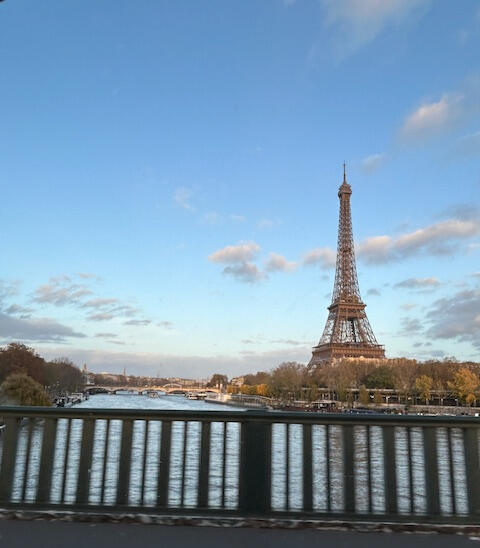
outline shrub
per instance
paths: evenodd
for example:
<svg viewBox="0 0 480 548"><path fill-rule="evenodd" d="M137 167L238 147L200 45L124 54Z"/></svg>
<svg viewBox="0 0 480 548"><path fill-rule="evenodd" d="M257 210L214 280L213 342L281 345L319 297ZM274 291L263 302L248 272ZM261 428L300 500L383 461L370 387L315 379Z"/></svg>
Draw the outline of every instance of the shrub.
<svg viewBox="0 0 480 548"><path fill-rule="evenodd" d="M0 386L0 390L2 394L7 401L21 405L44 406L50 406L51 402L40 384L27 375L22 373L18 373L9 375Z"/></svg>

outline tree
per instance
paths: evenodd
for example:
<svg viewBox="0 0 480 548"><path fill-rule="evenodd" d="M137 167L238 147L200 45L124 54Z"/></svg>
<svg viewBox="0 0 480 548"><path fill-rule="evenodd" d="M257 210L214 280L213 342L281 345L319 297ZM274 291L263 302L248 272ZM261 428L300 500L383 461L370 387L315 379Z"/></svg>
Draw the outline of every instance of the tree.
<svg viewBox="0 0 480 548"><path fill-rule="evenodd" d="M417 365L415 361L403 359L398 359L393 367L393 379L394 387L398 392L401 397L402 395L406 404L408 400L408 396L412 395L413 391L413 385L416 374Z"/></svg>
<svg viewBox="0 0 480 548"><path fill-rule="evenodd" d="M274 397L278 397L292 399L299 395L303 384L306 384L306 370L303 365L296 362L284 362L272 371L268 385L269 391Z"/></svg>
<svg viewBox="0 0 480 548"><path fill-rule="evenodd" d="M478 388L479 390L480 381L479 377L472 371L465 367L461 367L455 374L453 380L448 382L448 386L456 396L468 405L471 405L476 403Z"/></svg>
<svg viewBox="0 0 480 548"><path fill-rule="evenodd" d="M433 385L433 379L427 375L422 375L415 379L415 388L419 394L422 399L425 401L428 406L430 400L431 392Z"/></svg>
<svg viewBox="0 0 480 548"><path fill-rule="evenodd" d="M19 405L48 406L52 405L40 384L24 373L17 373L9 376L0 386L0 390L4 398L9 402Z"/></svg>
<svg viewBox="0 0 480 548"><path fill-rule="evenodd" d="M374 394L374 403L377 405L379 405L383 403L383 399L381 393L381 392L376 391Z"/></svg>
<svg viewBox="0 0 480 548"><path fill-rule="evenodd" d="M359 391L359 402L363 405L368 405L370 402L370 394L368 390L366 389L365 385L361 385Z"/></svg>
<svg viewBox="0 0 480 548"><path fill-rule="evenodd" d="M10 343L7 347L0 349L0 382L3 382L11 373L25 373L44 386L49 383L47 382L46 366L45 361L41 357L37 355L34 349L19 343Z"/></svg>
<svg viewBox="0 0 480 548"><path fill-rule="evenodd" d="M257 386L257 394L261 396L267 397L269 396L269 392L267 384L263 383L258 385Z"/></svg>
<svg viewBox="0 0 480 548"><path fill-rule="evenodd" d="M382 365L377 368L370 374L365 378L365 385L367 388L378 389L390 389L394 388L394 378L392 368L386 365Z"/></svg>
<svg viewBox="0 0 480 548"><path fill-rule="evenodd" d="M220 389L227 386L228 384L228 379L225 375L219 374L213 374L211 378L207 385L209 387L214 387Z"/></svg>

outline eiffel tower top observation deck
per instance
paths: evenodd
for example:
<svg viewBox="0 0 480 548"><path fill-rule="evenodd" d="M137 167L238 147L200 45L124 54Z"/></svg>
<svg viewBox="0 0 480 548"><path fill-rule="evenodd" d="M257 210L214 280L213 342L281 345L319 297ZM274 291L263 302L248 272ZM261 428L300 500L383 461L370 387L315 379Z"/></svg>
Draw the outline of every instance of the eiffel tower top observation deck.
<svg viewBox="0 0 480 548"><path fill-rule="evenodd" d="M366 305L362 302L359 287L356 266L351 216L350 199L352 192L351 186L347 183L344 163L344 179L338 191L340 203L339 224L335 281L331 304L328 308L329 314L323 333L318 345L313 348L312 355L309 365L322 364L338 358L349 357L359 357L380 359L385 357L384 347L378 344L365 312Z"/></svg>

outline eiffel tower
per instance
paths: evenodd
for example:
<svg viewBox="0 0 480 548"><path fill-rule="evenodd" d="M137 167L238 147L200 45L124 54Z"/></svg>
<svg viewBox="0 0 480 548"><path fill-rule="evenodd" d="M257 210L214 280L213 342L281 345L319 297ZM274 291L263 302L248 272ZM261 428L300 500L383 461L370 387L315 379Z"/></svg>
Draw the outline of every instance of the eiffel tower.
<svg viewBox="0 0 480 548"><path fill-rule="evenodd" d="M359 357L381 359L385 357L384 347L378 344L365 312L366 305L362 302L358 282L356 267L352 227L350 201L352 190L346 179L345 163L343 182L339 188L338 195L340 202L339 223L335 281L331 304L328 308L329 314L323 333L318 345L313 348L312 355L309 365L323 364L339 358L355 358Z"/></svg>

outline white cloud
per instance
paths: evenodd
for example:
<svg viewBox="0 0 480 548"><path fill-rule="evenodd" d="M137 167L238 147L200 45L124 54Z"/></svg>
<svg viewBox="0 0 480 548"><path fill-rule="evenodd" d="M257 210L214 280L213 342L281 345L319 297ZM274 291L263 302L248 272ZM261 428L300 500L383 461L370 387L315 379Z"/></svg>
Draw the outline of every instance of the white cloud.
<svg viewBox="0 0 480 548"><path fill-rule="evenodd" d="M441 255L453 255L458 249L458 242L480 234L480 220L476 219L467 220L449 219L428 226L409 233L406 233L395 238L388 236L378 236L366 239L357 246L357 255L368 264L381 264L401 260L418 254Z"/></svg>
<svg viewBox="0 0 480 548"><path fill-rule="evenodd" d="M406 118L401 131L403 137L407 139L413 139L426 137L444 130L452 126L461 117L463 106L464 96L459 93L444 94L437 102L424 103L417 108Z"/></svg>
<svg viewBox="0 0 480 548"><path fill-rule="evenodd" d="M432 289L437 287L440 285L440 281L434 277L430 277L426 278L409 278L393 285L394 288L415 289Z"/></svg>
<svg viewBox="0 0 480 548"><path fill-rule="evenodd" d="M247 242L234 245L228 246L213 253L208 257L211 262L231 264L240 263L250 261L258 252L260 250L260 246L254 242Z"/></svg>
<svg viewBox="0 0 480 548"><path fill-rule="evenodd" d="M303 265L308 266L315 265L319 265L323 269L330 269L335 267L336 261L336 252L330 248L316 248L306 253L303 258Z"/></svg>
<svg viewBox="0 0 480 548"><path fill-rule="evenodd" d="M427 317L431 324L427 332L428 336L439 339L454 339L465 342L470 342L476 349L480 351L480 323L477 321L480 308L480 290L464 290L455 294L451 297L439 299L433 304L428 313Z"/></svg>
<svg viewBox="0 0 480 548"><path fill-rule="evenodd" d="M119 302L119 300L115 298L96 298L88 300L80 305L83 308L102 308L109 305L115 304Z"/></svg>
<svg viewBox="0 0 480 548"><path fill-rule="evenodd" d="M34 293L33 300L39 303L48 304L52 304L56 306L63 306L67 305L78 304L84 296L92 295L92 291L86 286L82 284L72 283L68 276L61 276L59 277L51 278L48 284L45 284L37 288Z"/></svg>
<svg viewBox="0 0 480 548"><path fill-rule="evenodd" d="M240 281L248 283L255 283L267 277L265 273L260 270L251 260L256 256L260 249L260 246L254 242L242 242L236 245L226 247L211 254L208 258L211 262L227 264L221 273L231 276Z"/></svg>
<svg viewBox="0 0 480 548"><path fill-rule="evenodd" d="M179 206L188 211L193 211L196 209L191 205L190 200L194 192L190 188L184 187L180 187L175 190L174 196L174 200Z"/></svg>
<svg viewBox="0 0 480 548"><path fill-rule="evenodd" d="M266 278L266 274L258 269L256 265L250 262L244 262L239 264L235 264L228 266L223 269L223 274L231 276L242 282L249 283L256 283Z"/></svg>
<svg viewBox="0 0 480 548"><path fill-rule="evenodd" d="M362 170L367 174L371 174L378 170L381 166L386 158L385 154L376 153L376 154L371 155L364 158L361 163Z"/></svg>
<svg viewBox="0 0 480 548"><path fill-rule="evenodd" d="M289 261L281 255L271 252L269 257L265 264L266 271L271 272L290 272L296 269L298 265L296 262Z"/></svg>
<svg viewBox="0 0 480 548"><path fill-rule="evenodd" d="M404 310L409 311L417 307L418 305L415 303L405 303L400 306L400 308Z"/></svg>
<svg viewBox="0 0 480 548"><path fill-rule="evenodd" d="M413 16L423 15L431 1L428 0L321 0L326 13L326 24L334 29L336 36L335 41L338 57L345 57L361 47L371 42L388 28L398 27Z"/></svg>
<svg viewBox="0 0 480 548"><path fill-rule="evenodd" d="M124 322L124 325L131 326L138 326L136 327L143 326L141 327L149 325L151 322L151 320L147 319L133 319Z"/></svg>

